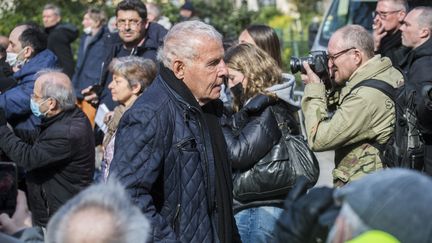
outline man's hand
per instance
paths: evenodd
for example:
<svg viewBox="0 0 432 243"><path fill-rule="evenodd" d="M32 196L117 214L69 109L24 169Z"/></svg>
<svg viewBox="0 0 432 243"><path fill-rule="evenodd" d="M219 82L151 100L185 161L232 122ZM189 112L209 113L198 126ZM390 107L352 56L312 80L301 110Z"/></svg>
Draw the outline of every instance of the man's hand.
<svg viewBox="0 0 432 243"><path fill-rule="evenodd" d="M374 21L374 23L372 27L373 29L374 50L376 52L379 50L382 38L384 38L387 34L387 33L384 28L384 27L379 19L380 18L375 18Z"/></svg>
<svg viewBox="0 0 432 243"><path fill-rule="evenodd" d="M93 86L89 86L81 91L81 95L82 93L84 97L84 100L91 104L91 105L96 106L98 104L99 100L98 94L97 93L93 91Z"/></svg>
<svg viewBox="0 0 432 243"><path fill-rule="evenodd" d="M25 228L32 227L31 214L27 206L27 200L24 192L19 190L18 189L16 209L11 219L7 214L4 213L0 215L0 231L10 235L12 235L21 230Z"/></svg>
<svg viewBox="0 0 432 243"><path fill-rule="evenodd" d="M306 72L306 74L301 74L301 77L303 81L305 84L314 83L321 83L321 81L320 77L318 77L316 73L314 73L307 62L303 62L303 66Z"/></svg>

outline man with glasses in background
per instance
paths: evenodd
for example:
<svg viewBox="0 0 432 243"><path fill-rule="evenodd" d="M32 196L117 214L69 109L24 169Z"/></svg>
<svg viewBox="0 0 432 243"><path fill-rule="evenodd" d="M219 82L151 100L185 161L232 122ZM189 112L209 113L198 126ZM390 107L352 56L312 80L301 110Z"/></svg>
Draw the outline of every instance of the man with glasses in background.
<svg viewBox="0 0 432 243"><path fill-rule="evenodd" d="M118 30L118 34L121 41L114 44L108 44L114 42L111 40L106 40L107 46L111 49L107 49L107 55L102 65L102 70L100 79L98 84L90 86L81 91L85 100L96 108L101 104L105 104L108 109L112 111L117 104L112 99L111 93L107 87L112 80L112 75L109 71L108 67L113 58L128 56L137 56L150 59L155 62L158 48L162 45L167 30L159 24L147 21L147 12L145 4L139 0L123 0L116 6L116 23ZM96 145L101 145L103 136L99 128L95 128L96 140Z"/></svg>
<svg viewBox="0 0 432 243"><path fill-rule="evenodd" d="M374 21L373 28L374 48L375 54L380 54L383 56L389 57L394 66L400 66L400 62L409 51L409 48L403 46L401 40L401 31L399 30L407 13L408 6L406 0L378 0L376 9L373 13Z"/></svg>
<svg viewBox="0 0 432 243"><path fill-rule="evenodd" d="M150 59L155 61L158 48L162 45L163 39L167 32L167 30L159 24L147 21L147 12L145 4L139 0L123 0L116 6L116 16L118 32L121 42L111 45L107 51L107 55L103 64L100 83L101 87L100 89L94 88L91 86L81 92L85 95L85 99L97 107L98 102L106 104L111 111L116 105L112 100L111 93L108 89L108 85L112 79L112 74L109 74L108 66L112 59L116 57L130 56L131 55Z"/></svg>
<svg viewBox="0 0 432 243"><path fill-rule="evenodd" d="M330 115L328 104L330 98L324 84L319 76L315 74L307 63L302 64L308 74L302 74L302 79L306 85L302 102L302 109L304 113L307 136L309 145L313 151L335 150L335 167L333 174L335 186L341 186L383 167L378 150L372 145L386 143L392 133L395 116L394 103L389 97L377 89L370 87L362 86L355 88L353 87L365 80L374 79L383 81L396 88L403 80L402 74L392 66L390 59L386 57L374 56L374 43L373 38L367 30L358 25L348 25L336 31L331 37L328 47L328 65L330 76L334 84L340 90L339 95L336 99L337 109Z"/></svg>

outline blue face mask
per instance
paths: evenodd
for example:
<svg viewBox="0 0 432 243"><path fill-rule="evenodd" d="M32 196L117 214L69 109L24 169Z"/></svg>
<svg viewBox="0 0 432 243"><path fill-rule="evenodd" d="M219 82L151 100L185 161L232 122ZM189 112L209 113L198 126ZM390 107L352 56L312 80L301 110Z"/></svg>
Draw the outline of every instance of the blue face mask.
<svg viewBox="0 0 432 243"><path fill-rule="evenodd" d="M47 99L40 104L36 103L33 99L30 99L30 107L33 114L37 117L41 118L45 116L48 111L45 113L40 112L40 105L41 105L48 100L49 99Z"/></svg>

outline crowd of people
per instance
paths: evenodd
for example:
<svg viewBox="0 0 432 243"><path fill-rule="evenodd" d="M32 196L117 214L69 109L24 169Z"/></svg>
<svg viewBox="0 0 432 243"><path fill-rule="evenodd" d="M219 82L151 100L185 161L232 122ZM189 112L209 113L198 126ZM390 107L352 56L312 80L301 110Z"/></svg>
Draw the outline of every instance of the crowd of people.
<svg viewBox="0 0 432 243"><path fill-rule="evenodd" d="M103 10L91 7L83 13L83 29L75 66L71 44L78 36L78 28L62 21L60 8L48 3L43 9L43 28L32 23L18 24L7 37L0 37L0 155L3 161L12 161L18 168L16 208L13 214L4 213L4 202L0 202L0 242L299 242L432 242L429 205L432 201L432 78L427 70L432 61L432 7L409 8L406 0L378 0L374 16L373 34L360 25L348 25L339 29L331 36L325 56L325 78L312 63L301 63L304 96L301 103L294 99L295 77L283 71L280 42L273 28L258 23L247 27L239 35L238 42L227 46L221 34L212 26L199 19L191 2L187 1L180 9L181 21L172 25L161 13L157 5L136 0L123 0L116 5L113 27ZM415 121L408 126L420 130L421 156L407 168L391 168L383 148L396 138L393 133L399 129L398 111L407 111L408 103ZM334 187L313 187L320 173L313 152L335 150ZM395 98L380 86L395 91ZM305 146L293 146L294 139ZM306 135L302 139L302 125Z"/></svg>

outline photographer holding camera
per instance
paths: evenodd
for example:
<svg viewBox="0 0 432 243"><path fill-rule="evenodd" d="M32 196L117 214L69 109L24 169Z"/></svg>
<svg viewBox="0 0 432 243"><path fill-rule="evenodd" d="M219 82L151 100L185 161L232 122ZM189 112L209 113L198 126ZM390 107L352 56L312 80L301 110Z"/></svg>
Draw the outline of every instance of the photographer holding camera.
<svg viewBox="0 0 432 243"><path fill-rule="evenodd" d="M328 73L334 87L339 91L337 98L329 96L323 81L324 75L313 71L321 65L309 61L303 62L302 79L306 85L302 102L302 109L304 113L308 142L311 149L315 151L335 150L335 167L333 174L335 186L341 186L383 167L378 150L372 145L386 143L392 132L395 119L395 110L393 101L386 95L375 88L363 86L357 88L353 87L362 81L372 79L381 80L396 88L403 80L403 75L393 67L391 61L386 57L374 56L374 43L371 34L365 29L358 25L348 25L338 30L332 35L328 47ZM336 110L329 116L329 102L330 98L335 98L336 104ZM326 59L316 57L315 62L319 62Z"/></svg>

